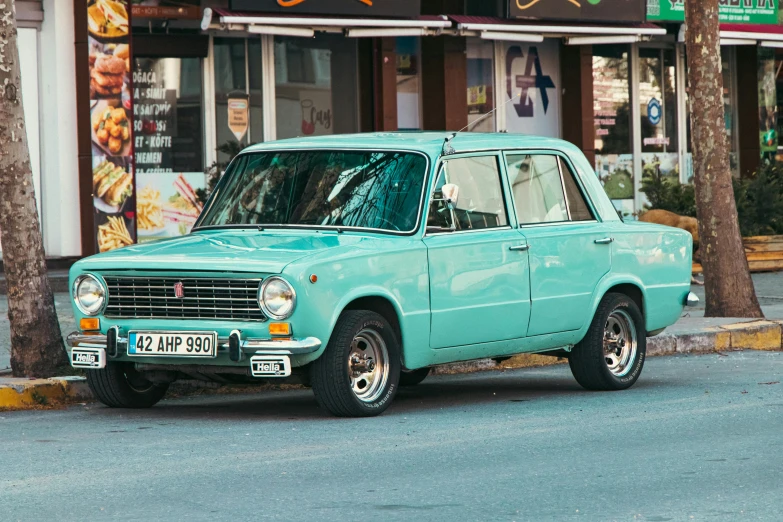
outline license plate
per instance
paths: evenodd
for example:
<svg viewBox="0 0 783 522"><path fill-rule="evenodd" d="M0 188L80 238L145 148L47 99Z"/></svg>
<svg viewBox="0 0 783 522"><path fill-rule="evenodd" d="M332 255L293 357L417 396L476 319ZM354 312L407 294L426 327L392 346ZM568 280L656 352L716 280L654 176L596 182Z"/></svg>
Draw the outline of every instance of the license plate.
<svg viewBox="0 0 783 522"><path fill-rule="evenodd" d="M129 332L128 355L135 356L167 356L203 358L208 357L215 357L217 352L217 333L211 332Z"/></svg>
<svg viewBox="0 0 783 522"><path fill-rule="evenodd" d="M291 375L290 357L281 355L256 355L251 357L250 361L251 365L251 373L253 377L287 377Z"/></svg>
<svg viewBox="0 0 783 522"><path fill-rule="evenodd" d="M105 368L106 364L106 353L104 348L73 348L71 352L71 364L74 368L97 369Z"/></svg>

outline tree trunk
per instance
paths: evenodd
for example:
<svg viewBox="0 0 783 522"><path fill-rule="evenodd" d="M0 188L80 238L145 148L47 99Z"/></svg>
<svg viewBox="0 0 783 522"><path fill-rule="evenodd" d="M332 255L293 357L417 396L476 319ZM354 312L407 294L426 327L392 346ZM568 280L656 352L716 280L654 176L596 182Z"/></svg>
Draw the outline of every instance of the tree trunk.
<svg viewBox="0 0 783 522"><path fill-rule="evenodd" d="M14 1L0 2L0 195L0 237L8 296L8 311L11 335L11 368L14 376L46 377L54 374L55 369L67 363L52 293L47 276L42 238L37 211L23 112Z"/></svg>
<svg viewBox="0 0 783 522"><path fill-rule="evenodd" d="M699 247L705 280L706 308L705 315L711 317L763 317L755 292L741 238L729 164L725 130L718 11L719 0L686 0L686 38L694 174L697 214L699 225Z"/></svg>

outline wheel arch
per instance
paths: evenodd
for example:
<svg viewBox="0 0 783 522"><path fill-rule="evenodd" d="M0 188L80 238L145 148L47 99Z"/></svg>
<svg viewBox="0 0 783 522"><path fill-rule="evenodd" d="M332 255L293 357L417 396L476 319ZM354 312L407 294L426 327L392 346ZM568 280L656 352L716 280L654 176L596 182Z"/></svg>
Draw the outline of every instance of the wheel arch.
<svg viewBox="0 0 783 522"><path fill-rule="evenodd" d="M611 275L600 282L593 296L590 319L583 326L581 330L582 337L586 333L602 299L609 293L619 293L627 296L637 304L644 320L646 328L648 322L647 311L647 294L644 286L641 281L634 277L630 276Z"/></svg>
<svg viewBox="0 0 783 522"><path fill-rule="evenodd" d="M360 297L355 298L344 306L340 312L340 314L347 310L367 310L375 312L384 317L392 327L397 336L399 342L402 344L402 334L399 313L396 306L390 299L385 296L379 295L365 295Z"/></svg>

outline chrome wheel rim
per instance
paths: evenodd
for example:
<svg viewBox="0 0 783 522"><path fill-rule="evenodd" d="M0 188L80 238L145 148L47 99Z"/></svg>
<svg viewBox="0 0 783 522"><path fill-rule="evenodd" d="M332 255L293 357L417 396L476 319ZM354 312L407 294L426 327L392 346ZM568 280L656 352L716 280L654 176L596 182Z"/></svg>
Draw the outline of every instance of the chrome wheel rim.
<svg viewBox="0 0 783 522"><path fill-rule="evenodd" d="M631 371L637 352L637 334L634 322L626 311L618 309L610 314L605 325L603 345L604 359L610 372L618 377L623 377Z"/></svg>
<svg viewBox="0 0 783 522"><path fill-rule="evenodd" d="M364 329L356 334L352 342L348 358L348 372L352 390L356 397L362 402L371 403L378 399L384 391L388 380L389 368L389 359L386 344L381 335L372 329Z"/></svg>

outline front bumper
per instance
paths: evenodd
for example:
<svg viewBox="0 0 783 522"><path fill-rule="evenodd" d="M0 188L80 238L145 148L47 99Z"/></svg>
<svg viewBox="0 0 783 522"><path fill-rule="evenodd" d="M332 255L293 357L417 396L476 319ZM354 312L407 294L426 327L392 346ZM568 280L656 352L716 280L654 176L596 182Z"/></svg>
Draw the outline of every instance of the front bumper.
<svg viewBox="0 0 783 522"><path fill-rule="evenodd" d="M246 355L287 355L292 356L309 354L317 351L323 345L318 338L312 337L297 339L265 339L251 338L243 339L239 339L239 350ZM70 348L101 348L117 355L122 355L127 353L128 338L116 335L116 349L108 344L108 336L103 334L89 334L74 332L67 336L66 341ZM228 352L230 347L230 337L218 337L218 352Z"/></svg>

